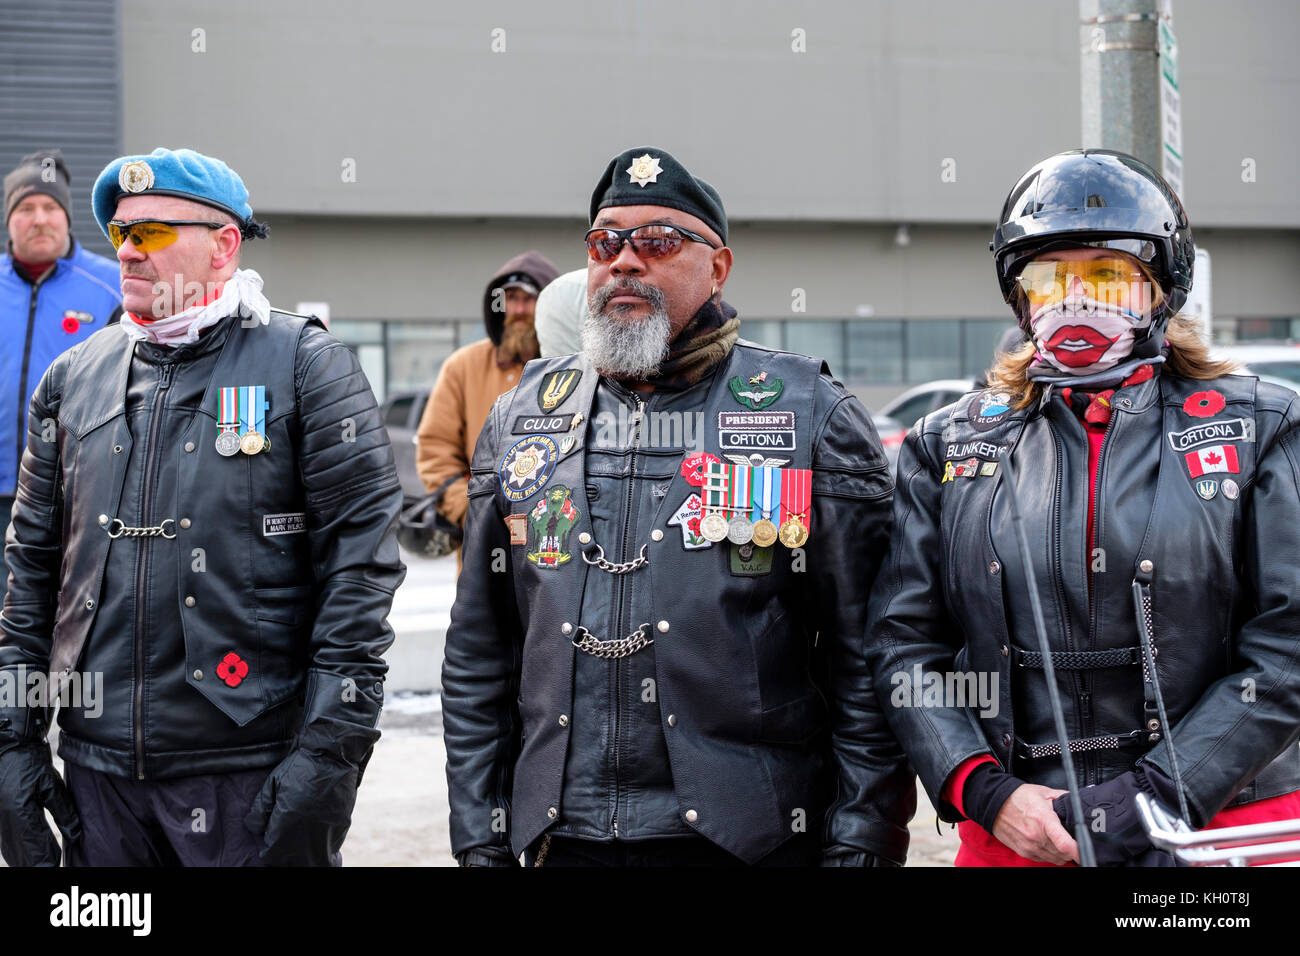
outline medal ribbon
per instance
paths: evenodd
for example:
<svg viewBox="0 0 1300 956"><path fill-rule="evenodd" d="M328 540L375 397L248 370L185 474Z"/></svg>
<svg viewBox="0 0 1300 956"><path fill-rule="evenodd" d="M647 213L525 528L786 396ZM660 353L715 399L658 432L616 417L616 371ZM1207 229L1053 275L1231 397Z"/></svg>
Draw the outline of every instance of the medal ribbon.
<svg viewBox="0 0 1300 956"><path fill-rule="evenodd" d="M730 466L724 463L716 462L709 462L706 467L704 485L704 513L721 510L729 480L728 471Z"/></svg>
<svg viewBox="0 0 1300 956"><path fill-rule="evenodd" d="M762 519L773 520L773 512L780 500L781 478L781 469L770 467L755 468L756 478L754 483L752 521L756 523Z"/></svg>
<svg viewBox="0 0 1300 956"><path fill-rule="evenodd" d="M751 503L751 470L748 465L731 465L731 471L729 489L729 510L739 515L749 511Z"/></svg>
<svg viewBox="0 0 1300 956"><path fill-rule="evenodd" d="M236 387L221 387L219 397L219 413L217 425L222 432L234 427L239 424L237 391Z"/></svg>
<svg viewBox="0 0 1300 956"><path fill-rule="evenodd" d="M781 494L781 502L788 516L800 521L806 529L810 529L811 477L812 472L808 469L783 469L784 473Z"/></svg>

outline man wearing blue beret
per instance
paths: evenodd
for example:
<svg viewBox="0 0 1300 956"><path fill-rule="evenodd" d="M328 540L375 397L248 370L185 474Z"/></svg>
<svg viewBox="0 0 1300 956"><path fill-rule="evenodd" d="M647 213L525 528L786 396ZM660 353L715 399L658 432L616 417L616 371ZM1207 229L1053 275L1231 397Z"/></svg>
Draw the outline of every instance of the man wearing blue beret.
<svg viewBox="0 0 1300 956"><path fill-rule="evenodd" d="M159 150L110 162L92 188L93 214L118 251L124 312L121 320L55 359L30 400L26 443L5 555L13 572L0 623L0 850L11 865L56 865L61 850L43 815L49 808L62 831L68 865L337 865L361 777L378 733L392 594L404 576L393 530L402 499L390 445L371 390L353 354L315 319L272 309L256 272L239 267L243 241L264 236L241 178L223 162L187 149ZM66 785L54 769L46 738L53 701L57 700Z"/></svg>

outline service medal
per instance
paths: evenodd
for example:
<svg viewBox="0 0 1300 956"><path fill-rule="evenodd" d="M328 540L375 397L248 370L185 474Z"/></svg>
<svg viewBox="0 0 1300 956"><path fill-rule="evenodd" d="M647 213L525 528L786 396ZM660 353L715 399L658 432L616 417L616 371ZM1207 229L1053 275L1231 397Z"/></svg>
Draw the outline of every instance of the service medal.
<svg viewBox="0 0 1300 956"><path fill-rule="evenodd" d="M811 488L812 471L808 469L784 469L780 495L782 513L788 518L781 525L778 533L780 542L790 548L801 547L807 540L810 534Z"/></svg>
<svg viewBox="0 0 1300 956"><path fill-rule="evenodd" d="M716 511L705 514L701 520L700 525L701 535L706 539L716 543L727 539L730 525L721 513Z"/></svg>
<svg viewBox="0 0 1300 956"><path fill-rule="evenodd" d="M239 443L239 450L248 455L254 455L259 453L264 450L266 443L263 435L255 431L248 431L243 436Z"/></svg>
<svg viewBox="0 0 1300 956"><path fill-rule="evenodd" d="M779 531L779 538L782 544L791 549L801 547L808 539L808 531L800 521L792 518L783 523Z"/></svg>
<svg viewBox="0 0 1300 956"><path fill-rule="evenodd" d="M737 545L747 544L752 540L754 527L747 517L743 515L735 515L728 523L726 539Z"/></svg>
<svg viewBox="0 0 1300 956"><path fill-rule="evenodd" d="M768 519L764 518L753 525L752 540L758 547L769 547L778 540L779 533L777 527Z"/></svg>
<svg viewBox="0 0 1300 956"><path fill-rule="evenodd" d="M700 534L709 541L717 543L727 539L729 528L728 521L721 512L729 489L730 465L715 460L706 463L703 484L703 514L700 524Z"/></svg>
<svg viewBox="0 0 1300 956"><path fill-rule="evenodd" d="M216 451L223 456L228 457L232 456L239 452L241 447L240 439L237 433L233 430L225 430L220 432L216 439L215 444Z"/></svg>

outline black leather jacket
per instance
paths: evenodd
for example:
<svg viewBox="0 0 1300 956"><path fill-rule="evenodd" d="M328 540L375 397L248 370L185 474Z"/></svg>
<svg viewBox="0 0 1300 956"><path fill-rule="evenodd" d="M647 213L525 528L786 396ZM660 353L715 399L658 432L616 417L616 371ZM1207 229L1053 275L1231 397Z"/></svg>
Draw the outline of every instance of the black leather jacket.
<svg viewBox="0 0 1300 956"><path fill-rule="evenodd" d="M390 444L371 391L353 354L314 320L274 311L269 325L244 329L236 316L222 321L193 344L174 348L130 342L117 326L103 331L56 359L31 399L28 438L6 554L12 573L4 607L0 667L102 676L98 715L84 706L60 709L60 754L71 763L141 779L249 769L278 763L308 720L375 726L392 632L385 619L403 573L393 530L402 499ZM222 458L214 448L220 387L266 385L268 452ZM7 715L29 738L43 735L42 714ZM109 535L122 526L165 528L160 536Z"/></svg>
<svg viewBox="0 0 1300 956"><path fill-rule="evenodd" d="M1115 392L1112 418L1101 449L1095 496L1095 552L1085 540L1089 487L1087 435L1068 405L1049 392L1021 411L979 413L987 392L974 393L924 419L907 435L899 460L894 539L872 595L868 646L875 680L890 719L943 820L959 819L939 795L948 776L970 755L992 753L1003 768L1029 783L1065 787L1020 552L1015 545L1002 468L984 466L1011 456L1019 504L1034 566L1079 782L1094 785L1148 762L1172 777L1169 748L1139 657L1138 606L1149 604L1153 647L1193 823L1202 826L1223 807L1300 789L1300 439L1300 399L1292 392L1242 375L1195 382L1167 373ZM941 701L909 693L919 675L969 673L993 679L991 699L966 706L954 694ZM945 481L948 462L960 469Z"/></svg>
<svg viewBox="0 0 1300 956"><path fill-rule="evenodd" d="M580 355L529 363L518 386L498 400L475 447L464 561L446 645L443 704L453 852L494 853L507 860L553 826L598 840L674 833L663 812L666 799L683 833L698 833L747 862L757 862L806 826L826 847L904 860L915 782L874 698L862 648L866 592L887 542L891 485L884 453L864 408L815 360L742 342L699 383L684 389L660 388L644 397L647 428L636 436L599 413L623 408L625 425L638 401L633 393L600 377ZM774 544L766 573L738 574L728 542L688 551L680 527L667 523L695 489L683 477L683 436L698 435L696 450L719 454L719 414L746 411L729 392L728 379L764 372L784 380L785 393L765 411L794 411L797 432L788 467L813 469L812 535L800 553ZM502 483L503 456L539 422L539 386L547 372L580 369L578 387L555 408L558 464L546 483L512 502ZM572 556L551 568L527 557L539 551L526 515L558 487L578 512L559 548ZM655 643L618 662L588 658L571 643L585 631L602 641L628 637L643 624ZM619 575L593 565L600 548L609 563L633 562L643 552L649 562ZM505 518L521 514L527 543L512 544ZM604 672L610 693L587 693L599 685L591 672ZM566 430L578 411L584 426Z"/></svg>

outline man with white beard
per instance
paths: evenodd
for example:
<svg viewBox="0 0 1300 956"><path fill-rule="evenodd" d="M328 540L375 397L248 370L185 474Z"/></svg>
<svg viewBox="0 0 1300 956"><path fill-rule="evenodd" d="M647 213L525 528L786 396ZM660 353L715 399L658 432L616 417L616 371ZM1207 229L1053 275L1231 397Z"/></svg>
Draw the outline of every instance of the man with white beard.
<svg viewBox="0 0 1300 956"><path fill-rule="evenodd" d="M914 781L884 719L863 658L865 599L890 533L892 481L878 437L863 406L815 359L740 342L738 313L720 297L734 263L720 194L660 148L640 147L614 157L595 188L590 207L588 303L581 353L529 363L518 386L493 405L472 460L463 568L446 644L443 702L453 853L465 865L586 865L892 865L905 860ZM692 441L658 424L689 416L705 424Z"/></svg>

